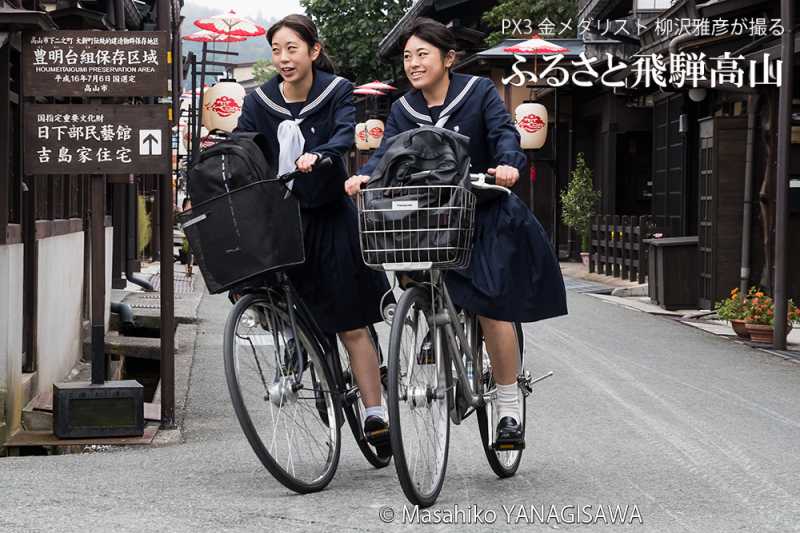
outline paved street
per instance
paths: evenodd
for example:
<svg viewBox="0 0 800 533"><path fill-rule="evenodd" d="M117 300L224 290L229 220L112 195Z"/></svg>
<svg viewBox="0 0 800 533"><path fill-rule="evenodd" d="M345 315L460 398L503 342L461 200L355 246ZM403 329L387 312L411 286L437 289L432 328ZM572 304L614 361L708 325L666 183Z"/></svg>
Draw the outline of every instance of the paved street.
<svg viewBox="0 0 800 533"><path fill-rule="evenodd" d="M552 369L556 375L540 384L529 403L528 449L517 477L500 481L492 474L482 453L474 417L453 428L447 480L435 510L466 510L475 503L482 519L496 517L494 525L460 526L475 531L545 528L585 531L623 529L665 532L798 531L800 522L800 366L668 320L616 306L584 294L570 292L570 316L526 327L527 361L534 376ZM405 500L397 482L393 466L376 472L365 462L347 433L337 476L325 492L309 496L294 495L275 482L261 466L240 431L229 400L222 367L221 330L229 305L224 296L206 296L200 308L201 322L193 363L182 444L152 449L127 449L90 454L0 459L4 490L0 497L0 531L354 531L399 530ZM606 527L596 514L618 505L639 511L631 525ZM553 507L561 516L531 526L531 505L547 517ZM377 516L384 505L395 510L395 522L388 528ZM424 531L450 531L452 525L424 525ZM565 510L591 505L590 515ZM592 519L599 525L566 523ZM513 514L509 526L503 505Z"/></svg>

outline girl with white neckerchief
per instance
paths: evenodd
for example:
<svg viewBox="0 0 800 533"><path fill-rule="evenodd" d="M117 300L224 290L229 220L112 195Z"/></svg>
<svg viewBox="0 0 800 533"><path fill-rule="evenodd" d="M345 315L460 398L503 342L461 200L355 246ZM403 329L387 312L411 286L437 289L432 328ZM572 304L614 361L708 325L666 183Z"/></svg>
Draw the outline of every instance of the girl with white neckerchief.
<svg viewBox="0 0 800 533"><path fill-rule="evenodd" d="M304 15L289 15L272 26L266 34L272 48L272 63L279 73L245 98L237 130L262 132L269 141L268 160L277 164L279 176L299 169L303 174L292 183L301 204L306 255L305 263L286 272L323 331L337 334L351 356L351 363L366 409L365 434L380 455L389 455L388 427L381 403L378 356L366 326L380 321L380 298L390 289L385 275L367 268L361 259L356 209L342 187L347 175L343 158L351 148L354 140L355 108L352 102L352 83L333 74L333 66L323 48L312 20ZM331 167L316 169L312 166L323 157L330 157L334 163Z"/></svg>

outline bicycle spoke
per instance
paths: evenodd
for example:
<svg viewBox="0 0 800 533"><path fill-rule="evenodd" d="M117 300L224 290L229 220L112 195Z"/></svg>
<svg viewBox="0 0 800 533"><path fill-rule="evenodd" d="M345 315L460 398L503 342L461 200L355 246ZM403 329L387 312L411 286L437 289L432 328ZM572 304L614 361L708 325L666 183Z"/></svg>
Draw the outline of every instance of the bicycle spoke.
<svg viewBox="0 0 800 533"><path fill-rule="evenodd" d="M397 447L402 453L401 457L395 456L398 473L407 496L415 503L433 502L441 487L445 468L449 423L447 395L442 395L444 387L442 372L444 352L435 348L442 332L429 328L427 310L415 304L405 303L399 304L401 320L396 319L389 361L397 361L392 368L396 375L392 386L397 392L397 419L390 422L399 424L399 431L394 432L393 447L395 439L401 441ZM424 297L420 303L428 299Z"/></svg>
<svg viewBox="0 0 800 533"><path fill-rule="evenodd" d="M334 423L337 417L326 378L317 381L314 374L321 378L328 371L322 371L315 346L309 345L309 336L301 329L295 330L289 326L287 315L275 307L263 305L257 308L253 306L241 313L226 348L231 354L230 358L236 381L237 390L248 416L247 424L252 428L258 441L250 440L254 448L260 445L269 461L264 463L276 477L293 489L296 482L310 485L327 482L335 469L339 451L339 429ZM324 423L319 410L328 416L333 428ZM286 339L293 332L294 348ZM301 365L300 354L306 354ZM284 481L287 476L291 483Z"/></svg>

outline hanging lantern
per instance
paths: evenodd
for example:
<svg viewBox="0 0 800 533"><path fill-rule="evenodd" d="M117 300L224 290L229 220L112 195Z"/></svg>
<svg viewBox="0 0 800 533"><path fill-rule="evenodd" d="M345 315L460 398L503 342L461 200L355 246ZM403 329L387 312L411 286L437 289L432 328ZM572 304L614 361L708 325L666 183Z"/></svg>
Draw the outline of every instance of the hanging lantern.
<svg viewBox="0 0 800 533"><path fill-rule="evenodd" d="M384 124L381 120L375 119L366 120L366 127L368 135L368 143L370 149L376 149L380 146L384 133Z"/></svg>
<svg viewBox="0 0 800 533"><path fill-rule="evenodd" d="M366 150L370 149L368 137L367 127L365 123L357 123L355 130L355 138L356 146L358 150Z"/></svg>
<svg viewBox="0 0 800 533"><path fill-rule="evenodd" d="M521 136L521 147L526 150L539 149L544 145L547 137L548 125L547 127L548 115L547 110L542 104L529 102L524 102L516 108L515 113L516 127Z"/></svg>
<svg viewBox="0 0 800 533"><path fill-rule="evenodd" d="M245 89L238 83L232 80L223 80L205 91L203 106L202 124L210 130L217 129L230 132L236 127L240 115L245 94Z"/></svg>

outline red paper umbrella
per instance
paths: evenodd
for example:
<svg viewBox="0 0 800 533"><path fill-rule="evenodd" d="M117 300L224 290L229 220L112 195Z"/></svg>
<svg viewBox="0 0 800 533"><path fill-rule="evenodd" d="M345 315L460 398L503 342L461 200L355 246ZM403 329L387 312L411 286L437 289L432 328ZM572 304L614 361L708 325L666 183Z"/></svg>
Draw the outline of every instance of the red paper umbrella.
<svg viewBox="0 0 800 533"><path fill-rule="evenodd" d="M241 36L218 33L216 33L206 30L202 30L182 37L183 40L195 42L217 43L218 42L226 43L235 42L241 42L247 40L247 37Z"/></svg>
<svg viewBox="0 0 800 533"><path fill-rule="evenodd" d="M562 53L570 51L568 49L552 43L540 38L538 34L536 34L530 39L512 46L504 48L503 51L512 53L536 55Z"/></svg>
<svg viewBox="0 0 800 533"><path fill-rule="evenodd" d="M353 94L362 95L378 95L383 96L387 94L377 89L367 88L358 88L353 91Z"/></svg>
<svg viewBox="0 0 800 533"><path fill-rule="evenodd" d="M182 94L182 97L188 97L192 95L192 91L189 89L185 89ZM201 87L196 87L198 88L195 88L194 94L199 95L201 91ZM208 89L210 87L206 84L204 84L202 88L204 91Z"/></svg>
<svg viewBox="0 0 800 533"><path fill-rule="evenodd" d="M199 28L220 34L249 37L262 35L267 32L263 27L248 19L237 15L232 9L227 13L197 20L193 23Z"/></svg>
<svg viewBox="0 0 800 533"><path fill-rule="evenodd" d="M372 89L380 91L393 91L397 89L390 85L377 80L358 86L357 89Z"/></svg>

